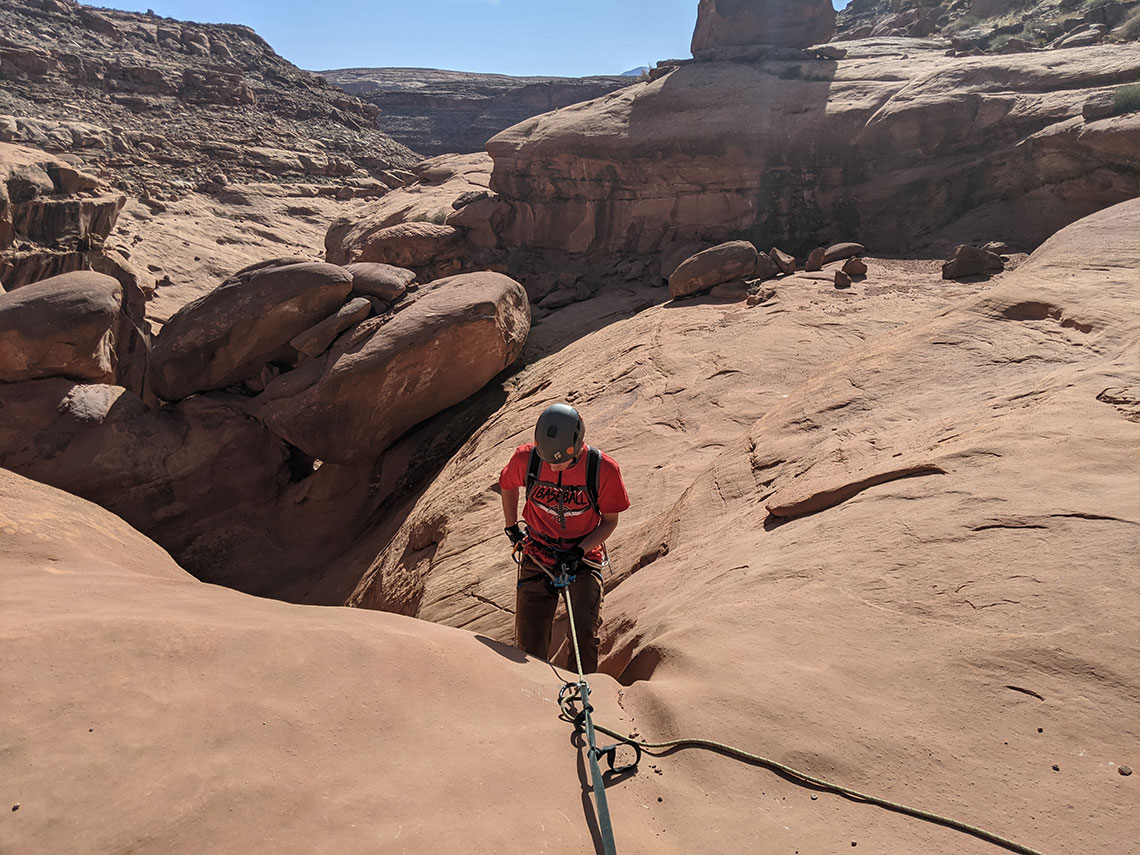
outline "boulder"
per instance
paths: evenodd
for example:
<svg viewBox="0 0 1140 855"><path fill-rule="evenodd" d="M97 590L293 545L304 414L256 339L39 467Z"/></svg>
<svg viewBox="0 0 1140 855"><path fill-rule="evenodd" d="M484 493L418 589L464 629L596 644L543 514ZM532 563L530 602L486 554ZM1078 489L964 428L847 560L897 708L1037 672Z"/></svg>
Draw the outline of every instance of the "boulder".
<svg viewBox="0 0 1140 855"><path fill-rule="evenodd" d="M999 255L979 247L968 245L959 245L955 250L952 258L942 265L942 278L947 280L958 279L1004 270L1004 263Z"/></svg>
<svg viewBox="0 0 1140 855"><path fill-rule="evenodd" d="M159 397L174 401L205 390L220 389L258 376L266 363L291 356L290 340L338 310L352 289L352 274L340 267L317 261L254 269L235 276L201 298L183 307L167 321L154 343L150 369L151 386Z"/></svg>
<svg viewBox="0 0 1140 855"><path fill-rule="evenodd" d="M773 247L768 254L782 274L789 275L794 274L796 270L796 264L794 256L784 252L775 247Z"/></svg>
<svg viewBox="0 0 1140 855"><path fill-rule="evenodd" d="M388 264L371 262L358 262L345 267L353 276L353 293L368 296L377 297L388 302L393 302L401 298L416 279L416 275L414 271Z"/></svg>
<svg viewBox="0 0 1140 855"><path fill-rule="evenodd" d="M732 58L741 49L761 47L789 47L804 48L829 41L834 34L836 15L830 0L700 0L696 25L691 44L692 55L698 59Z"/></svg>
<svg viewBox="0 0 1140 855"><path fill-rule="evenodd" d="M327 354L277 378L253 401L253 411L274 431L305 452L321 460L342 463L375 458L410 427L467 398L513 362L520 353L531 325L527 295L519 283L499 273L482 272L459 275L433 283L391 318L369 319L338 341Z"/></svg>
<svg viewBox="0 0 1140 855"><path fill-rule="evenodd" d="M841 268L842 272L852 277L857 276L865 276L867 272L868 268L865 262L860 257L854 256L845 261Z"/></svg>
<svg viewBox="0 0 1140 855"><path fill-rule="evenodd" d="M73 272L41 281L0 295L0 383L10 383L56 376L84 380L114 382L116 374L114 327L122 305L122 287L114 278L94 272Z"/></svg>
<svg viewBox="0 0 1140 855"><path fill-rule="evenodd" d="M834 279L834 286L838 289L845 289L850 287L852 283L851 277L841 269L835 270Z"/></svg>
<svg viewBox="0 0 1140 855"><path fill-rule="evenodd" d="M1058 48L1074 48L1091 46L1103 41L1107 34L1107 28L1103 25L1093 25L1087 29L1078 31L1060 38L1052 46Z"/></svg>
<svg viewBox="0 0 1140 855"><path fill-rule="evenodd" d="M700 293L724 282L752 277L756 273L758 255L754 246L748 241L739 240L726 242L697 253L681 263L669 277L669 292L674 299Z"/></svg>
<svg viewBox="0 0 1140 855"><path fill-rule="evenodd" d="M672 274L682 262L706 248L704 244L690 242L677 246L667 247L660 253L660 278L667 282Z"/></svg>
<svg viewBox="0 0 1140 855"><path fill-rule="evenodd" d="M823 262L825 264L865 254L866 250L862 244L853 242L844 242L831 245L824 251Z"/></svg>
<svg viewBox="0 0 1140 855"><path fill-rule="evenodd" d="M773 279L781 273L780 268L768 253L758 253L757 260L756 271L753 275L755 279L760 281Z"/></svg>
<svg viewBox="0 0 1140 855"><path fill-rule="evenodd" d="M809 272L813 272L821 270L824 263L826 250L821 247L817 247L809 253L805 261L804 271Z"/></svg>
<svg viewBox="0 0 1140 855"><path fill-rule="evenodd" d="M291 340L290 343L299 353L310 357L314 357L324 352L341 333L367 318L372 312L372 305L367 297L358 297L349 301L335 314Z"/></svg>
<svg viewBox="0 0 1140 855"><path fill-rule="evenodd" d="M430 264L457 258L463 247L463 232L455 226L425 222L408 222L382 229L373 234L360 247L354 261L385 263L401 267L422 267Z"/></svg>

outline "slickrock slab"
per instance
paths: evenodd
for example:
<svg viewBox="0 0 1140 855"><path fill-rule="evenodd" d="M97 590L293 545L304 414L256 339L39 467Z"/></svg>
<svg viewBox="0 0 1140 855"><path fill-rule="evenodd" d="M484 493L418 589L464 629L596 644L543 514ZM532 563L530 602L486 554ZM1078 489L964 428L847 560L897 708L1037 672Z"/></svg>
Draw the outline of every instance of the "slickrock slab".
<svg viewBox="0 0 1140 855"><path fill-rule="evenodd" d="M116 370L114 327L122 305L122 287L113 277L93 272L74 272L51 278L0 295L0 383L10 383L56 376L97 382L114 381Z"/></svg>
<svg viewBox="0 0 1140 855"><path fill-rule="evenodd" d="M1140 655L1133 619L1140 607L1134 568L1140 549L1136 452L1136 271L1140 262L1140 201L1132 201L1080 221L1046 242L1024 264L987 285L942 282L936 261L875 259L875 286L836 293L801 274L781 280L779 302L747 308L709 300L667 303L610 324L521 371L507 401L471 435L409 512L356 566L374 558L351 600L510 639L517 572L506 558L499 500L489 488L511 449L531 436L538 412L569 389L587 422L588 437L620 460L633 503L611 540L600 668L625 683L624 703L649 739L716 730L719 740L748 743L763 719L765 751L796 760L826 777L862 776L864 792L906 791L905 801L948 813L1043 851L1078 853L1131 846L1138 822L1117 765L1131 761L1134 739L1120 727L1120 711L1138 705L1136 681L1124 679ZM774 778L758 784L738 763L700 762L699 782L677 780L680 758L659 777L702 803L700 828L676 833L676 851L748 852L755 827L740 822L739 807L703 795L757 784L781 804L777 830L792 850L848 851L873 839L884 852L953 854L984 845L950 831L834 800L837 816L825 816L802 789ZM766 505L793 510L799 502L819 503L817 513L773 518ZM1071 822L1079 814L1099 817L1094 825Z"/></svg>
<svg viewBox="0 0 1140 855"><path fill-rule="evenodd" d="M76 497L0 469L0 720L5 721L3 848L26 855L83 851L109 852L126 847L138 855L259 852L288 850L357 853L406 845L415 852L497 852L546 848L553 855L580 853L591 838L591 821L580 804L579 756L551 698L560 682L545 662L524 661L511 649L470 633L394 615L350 609L309 608L249 596L194 580L165 551L115 515ZM651 851L653 836L639 815L654 789L636 784L644 798L611 797L613 820L630 852ZM616 681L594 675L590 684L598 719L626 728ZM395 746L411 749L418 759L395 774L377 774L378 757L405 766ZM433 818L471 810L463 822L439 822Z"/></svg>
<svg viewBox="0 0 1140 855"><path fill-rule="evenodd" d="M258 376L265 364L282 355L290 340L337 311L352 290L352 274L342 268L317 261L259 268L232 278L208 294L182 308L163 326L152 351L150 376L155 393L166 400L179 400L197 392L220 389Z"/></svg>
<svg viewBox="0 0 1140 855"><path fill-rule="evenodd" d="M315 458L341 463L375 458L407 429L469 396L517 359L530 328L529 302L521 285L503 274L484 272L456 276L435 282L391 318L367 320L335 344L325 357L312 361L271 381L253 404L253 411L274 431Z"/></svg>

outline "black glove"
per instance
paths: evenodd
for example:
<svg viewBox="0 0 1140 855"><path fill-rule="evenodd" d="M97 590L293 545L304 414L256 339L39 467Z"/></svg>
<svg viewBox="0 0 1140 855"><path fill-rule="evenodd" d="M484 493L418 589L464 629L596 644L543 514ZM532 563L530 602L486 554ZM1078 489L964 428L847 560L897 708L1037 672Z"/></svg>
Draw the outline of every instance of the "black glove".
<svg viewBox="0 0 1140 855"><path fill-rule="evenodd" d="M518 522L506 528L503 530L514 547L526 539L526 531Z"/></svg>
<svg viewBox="0 0 1140 855"><path fill-rule="evenodd" d="M584 550L579 546L575 546L567 550L558 553L556 570L560 573L564 573L570 576L576 576L579 566L585 555Z"/></svg>

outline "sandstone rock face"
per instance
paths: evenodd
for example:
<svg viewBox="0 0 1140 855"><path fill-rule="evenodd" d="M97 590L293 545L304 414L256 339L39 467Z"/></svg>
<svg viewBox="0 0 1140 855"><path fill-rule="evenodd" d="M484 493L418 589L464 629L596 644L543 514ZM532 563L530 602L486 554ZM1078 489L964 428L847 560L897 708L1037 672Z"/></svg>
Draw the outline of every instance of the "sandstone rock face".
<svg viewBox="0 0 1140 855"><path fill-rule="evenodd" d="M266 180L266 176L308 178L354 173L360 178L378 179L391 169L408 167L419 158L376 127L377 108L339 90L282 59L254 31L242 26L191 23L114 10L93 10L75 3L44 4L41 0L7 0L0 8L0 59L7 98L0 105L0 139L79 157L93 166L109 165L132 193L171 191L172 182L198 183L221 165L234 183ZM252 150L259 147L283 153L269 158Z"/></svg>
<svg viewBox="0 0 1140 855"><path fill-rule="evenodd" d="M757 252L754 246L746 241L732 241L704 250L683 261L669 277L668 284L671 297L677 298L695 294L731 280L748 278L755 273L757 266Z"/></svg>
<svg viewBox="0 0 1140 855"><path fill-rule="evenodd" d="M287 356L290 340L337 311L352 289L352 274L334 265L310 262L258 268L235 276L204 297L184 307L166 323L153 345L150 374L155 393L167 400L178 400L197 392L223 388L259 375L265 364Z"/></svg>
<svg viewBox="0 0 1140 855"><path fill-rule="evenodd" d="M831 3L818 0L700 0L697 21L691 45L692 55L698 59L724 59L747 56L758 47L804 47L829 41L835 30L835 10Z"/></svg>
<svg viewBox="0 0 1140 855"><path fill-rule="evenodd" d="M975 234L1036 244L1068 222L1140 193L1131 118L1124 116L1087 124L1072 109L1094 93L1140 74L1140 46L1130 44L996 57L946 58L942 44L912 40L880 39L852 43L847 58L836 62L778 59L755 62L691 62L657 80L633 86L598 100L537 117L500 133L487 144L495 163L491 185L510 209L499 240L507 248L537 247L573 253L631 252L654 253L678 244L747 238L762 246L778 245L799 255L815 247L853 239L882 251L895 251L935 233L957 243L972 242Z"/></svg>
<svg viewBox="0 0 1140 855"><path fill-rule="evenodd" d="M100 382L113 382L116 375L114 328L122 306L123 290L115 279L101 274L77 272L51 278L8 294L0 293L0 383L11 383L48 377L63 377Z"/></svg>
<svg viewBox="0 0 1140 855"><path fill-rule="evenodd" d="M457 153L463 154L482 153L487 140L496 133L532 116L592 99L631 84L630 77L596 76L578 78L516 77L497 74L480 74L430 69L354 68L318 72L321 77L343 90L380 108L385 132L414 151L430 156Z"/></svg>
<svg viewBox="0 0 1140 855"><path fill-rule="evenodd" d="M328 354L274 380L253 403L253 412L275 432L317 459L342 463L375 458L408 428L471 395L518 357L530 327L529 303L520 284L498 273L475 273L439 280L391 319L369 319L337 343Z"/></svg>
<svg viewBox="0 0 1140 855"><path fill-rule="evenodd" d="M0 141L0 283L9 290L56 275L89 268L99 255L99 248L114 227L127 198L121 194L110 194L98 179L45 152Z"/></svg>
<svg viewBox="0 0 1140 855"><path fill-rule="evenodd" d="M195 397L165 411L150 410L141 400L121 387L51 379L0 385L0 466L93 501L117 514L177 556L185 567L203 579L259 592L272 580L272 570L256 561L259 555L275 555L276 546L268 527L277 498L288 479L286 446L241 410L241 399Z"/></svg>

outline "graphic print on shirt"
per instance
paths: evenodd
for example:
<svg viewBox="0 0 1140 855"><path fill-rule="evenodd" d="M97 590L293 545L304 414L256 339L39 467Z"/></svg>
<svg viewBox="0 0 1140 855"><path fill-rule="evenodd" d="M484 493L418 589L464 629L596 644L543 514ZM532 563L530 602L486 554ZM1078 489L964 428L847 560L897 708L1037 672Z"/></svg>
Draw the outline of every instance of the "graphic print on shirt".
<svg viewBox="0 0 1140 855"><path fill-rule="evenodd" d="M537 508L554 519L560 529L566 529L566 520L593 511L584 485L572 485L564 486L539 480L535 482L528 500Z"/></svg>

